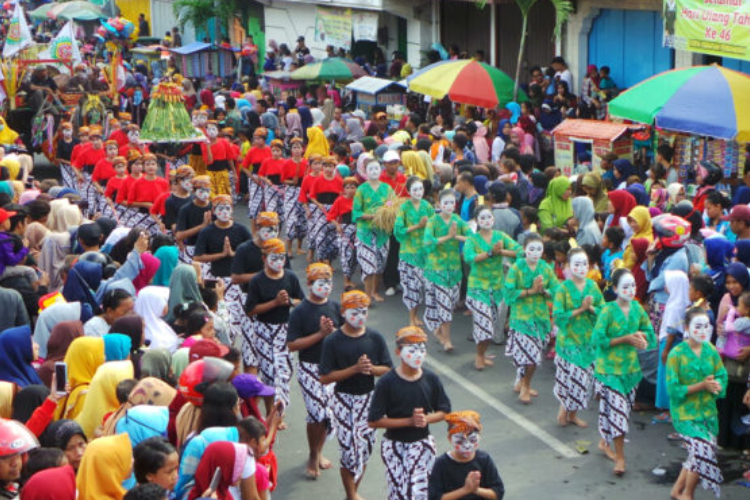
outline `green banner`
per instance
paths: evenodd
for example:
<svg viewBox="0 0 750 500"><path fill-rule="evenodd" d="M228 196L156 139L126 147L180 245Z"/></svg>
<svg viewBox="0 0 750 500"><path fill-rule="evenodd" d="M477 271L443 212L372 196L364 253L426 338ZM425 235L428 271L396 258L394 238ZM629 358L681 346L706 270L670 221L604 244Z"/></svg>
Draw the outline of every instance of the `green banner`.
<svg viewBox="0 0 750 500"><path fill-rule="evenodd" d="M750 60L750 3L746 0L665 0L663 9L664 27L664 46L672 48L738 59Z"/></svg>

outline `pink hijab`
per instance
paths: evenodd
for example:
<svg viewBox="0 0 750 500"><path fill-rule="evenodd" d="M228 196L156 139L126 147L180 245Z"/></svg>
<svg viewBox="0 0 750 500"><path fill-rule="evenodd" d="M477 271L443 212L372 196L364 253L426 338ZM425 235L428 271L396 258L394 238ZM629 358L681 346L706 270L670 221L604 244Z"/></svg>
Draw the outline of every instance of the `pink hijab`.
<svg viewBox="0 0 750 500"><path fill-rule="evenodd" d="M482 124L476 121L477 130L473 137L474 151L478 161L483 163L489 161L490 153L489 145L486 138L487 132L487 128Z"/></svg>
<svg viewBox="0 0 750 500"><path fill-rule="evenodd" d="M535 140L533 134L526 134L523 136L523 140L521 148L521 154L526 155L534 155L534 142Z"/></svg>
<svg viewBox="0 0 750 500"><path fill-rule="evenodd" d="M146 253L141 254L141 260L143 264L143 268L135 279L132 280L136 292L149 285L160 266L160 260L147 251Z"/></svg>

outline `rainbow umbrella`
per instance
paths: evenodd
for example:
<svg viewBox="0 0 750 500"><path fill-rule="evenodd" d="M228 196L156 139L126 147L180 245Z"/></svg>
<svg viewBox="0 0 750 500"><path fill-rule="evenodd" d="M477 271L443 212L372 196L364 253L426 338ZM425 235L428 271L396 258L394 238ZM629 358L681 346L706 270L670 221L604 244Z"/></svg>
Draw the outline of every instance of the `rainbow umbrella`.
<svg viewBox="0 0 750 500"><path fill-rule="evenodd" d="M337 80L352 80L366 75L365 70L360 66L354 62L339 58L328 58L318 62L308 64L294 71L290 75L291 79L296 80L320 80L324 81Z"/></svg>
<svg viewBox="0 0 750 500"><path fill-rule="evenodd" d="M407 78L409 90L440 99L447 95L451 101L486 108L493 108L513 101L514 81L506 74L493 66L470 59L464 60L453 60L437 62L426 67ZM527 97L525 93L519 90L518 101L526 101Z"/></svg>
<svg viewBox="0 0 750 500"><path fill-rule="evenodd" d="M613 116L649 124L654 123L657 127L667 130L742 142L750 142L750 117L747 112L750 107L750 76L715 65L691 67L664 72L642 82L621 94L609 103L609 113Z"/></svg>

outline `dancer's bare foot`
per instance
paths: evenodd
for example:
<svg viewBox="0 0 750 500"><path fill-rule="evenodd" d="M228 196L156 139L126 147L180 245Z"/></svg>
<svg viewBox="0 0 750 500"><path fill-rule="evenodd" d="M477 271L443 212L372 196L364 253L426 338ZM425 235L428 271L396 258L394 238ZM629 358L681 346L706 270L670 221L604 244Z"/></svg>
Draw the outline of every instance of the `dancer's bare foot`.
<svg viewBox="0 0 750 500"><path fill-rule="evenodd" d="M280 431L286 430L287 428L287 423L283 421L282 421L278 424L277 429Z"/></svg>
<svg viewBox="0 0 750 500"><path fill-rule="evenodd" d="M671 490L670 493L670 498L674 500L679 500L681 499L682 491L681 491L677 488L677 484L675 484Z"/></svg>
<svg viewBox="0 0 750 500"><path fill-rule="evenodd" d="M609 460L615 461L616 457L615 453L611 448L606 442L604 439L600 439L598 446L599 449L606 455Z"/></svg>
<svg viewBox="0 0 750 500"><path fill-rule="evenodd" d="M538 397L539 395L538 391L537 391L533 389L529 389L530 395L533 397Z"/></svg>
<svg viewBox="0 0 750 500"><path fill-rule="evenodd" d="M374 293L372 298L377 302L384 302L385 300L382 296L376 293Z"/></svg>
<svg viewBox="0 0 750 500"><path fill-rule="evenodd" d="M562 427L565 427L570 423L568 419L567 412L563 406L561 405L558 411L557 418L558 425Z"/></svg>
<svg viewBox="0 0 750 500"><path fill-rule="evenodd" d="M485 360L483 356L477 355L475 357L475 368L477 371L481 371L484 369L485 365Z"/></svg>
<svg viewBox="0 0 750 500"><path fill-rule="evenodd" d="M586 428L588 427L588 423L577 416L574 416L570 418L569 417L568 421L578 427L582 428Z"/></svg>
<svg viewBox="0 0 750 500"><path fill-rule="evenodd" d="M305 477L309 480L316 480L320 475L320 471L318 465L314 459L308 461L305 472Z"/></svg>
<svg viewBox="0 0 750 500"><path fill-rule="evenodd" d="M531 394L530 390L524 387L522 387L520 391L519 397L519 401L522 403L527 405L531 403Z"/></svg>
<svg viewBox="0 0 750 500"><path fill-rule="evenodd" d="M614 475L618 477L620 477L624 475L626 469L625 464L625 460L623 459L616 459L615 461L615 465L613 471Z"/></svg>
<svg viewBox="0 0 750 500"><path fill-rule="evenodd" d="M520 393L521 391L521 383L519 382L514 385L513 390L516 393Z"/></svg>
<svg viewBox="0 0 750 500"><path fill-rule="evenodd" d="M322 456L321 456L319 460L319 468L323 470L328 470L332 468L333 466L332 462L328 459Z"/></svg>
<svg viewBox="0 0 750 500"><path fill-rule="evenodd" d="M418 318L413 322L413 326L421 327L424 326L424 322Z"/></svg>
<svg viewBox="0 0 750 500"><path fill-rule="evenodd" d="M487 366L494 366L494 362L491 357L485 356L484 357L484 365Z"/></svg>
<svg viewBox="0 0 750 500"><path fill-rule="evenodd" d="M454 349L454 347L452 343L450 342L445 342L443 345L444 352L449 353L453 351Z"/></svg>

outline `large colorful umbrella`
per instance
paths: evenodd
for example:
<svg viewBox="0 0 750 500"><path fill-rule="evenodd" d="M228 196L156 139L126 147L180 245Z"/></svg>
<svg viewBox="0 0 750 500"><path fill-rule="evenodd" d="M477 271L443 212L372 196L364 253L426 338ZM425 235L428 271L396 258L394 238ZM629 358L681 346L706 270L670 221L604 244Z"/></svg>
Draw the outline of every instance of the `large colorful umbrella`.
<svg viewBox="0 0 750 500"><path fill-rule="evenodd" d="M664 72L642 82L621 94L609 103L609 115L644 123L648 123L667 130L742 142L750 142L750 116L747 111L750 107L750 76L715 65L691 67Z"/></svg>
<svg viewBox="0 0 750 500"><path fill-rule="evenodd" d="M409 90L440 99L447 95L451 101L466 104L487 108L493 108L513 101L514 81L506 74L493 66L470 59L460 60L439 61L426 67L407 78ZM527 101L527 96L523 91L519 91L518 101Z"/></svg>
<svg viewBox="0 0 750 500"><path fill-rule="evenodd" d="M78 0L68 2L58 3L47 11L47 17L53 19L59 19L85 21L89 21L107 18L100 7L86 1Z"/></svg>
<svg viewBox="0 0 750 500"><path fill-rule="evenodd" d="M365 70L360 66L354 62L339 58L328 58L318 62L308 64L292 72L290 77L295 80L321 80L325 81L336 80L352 80L366 75Z"/></svg>

